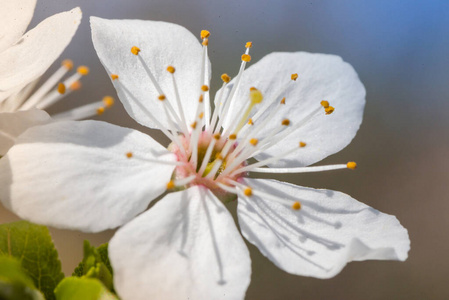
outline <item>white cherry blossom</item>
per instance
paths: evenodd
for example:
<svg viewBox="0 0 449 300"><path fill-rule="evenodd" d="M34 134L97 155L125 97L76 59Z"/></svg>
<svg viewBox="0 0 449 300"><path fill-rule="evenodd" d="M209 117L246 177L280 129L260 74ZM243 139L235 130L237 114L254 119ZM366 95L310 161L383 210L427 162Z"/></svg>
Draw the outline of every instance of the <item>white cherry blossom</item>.
<svg viewBox="0 0 449 300"><path fill-rule="evenodd" d="M233 80L223 73L223 85L214 98L209 97L211 69L207 54L210 35L208 31L201 31L201 43L185 28L171 23L134 20L108 20L92 17L91 22L94 46L127 112L140 124L161 130L172 142L165 148L146 134L97 121L60 122L32 128L20 136L18 142L0 162L0 197L5 205L23 218L53 226L95 232L123 225L110 241L109 252L114 272L115 288L122 299L243 299L251 277L250 257L243 240L224 203L238 199L238 221L243 236L281 269L293 274L323 278L335 276L348 262L372 259L405 260L410 246L408 234L395 217L375 210L340 192L303 187L274 180L253 178L259 173L297 173L356 168L355 162L328 166L308 166L344 148L353 138L361 123L366 92L353 68L338 56L300 52L270 54L248 68L252 43L247 43L241 58L241 66ZM163 198L147 211L146 207L161 194Z"/></svg>

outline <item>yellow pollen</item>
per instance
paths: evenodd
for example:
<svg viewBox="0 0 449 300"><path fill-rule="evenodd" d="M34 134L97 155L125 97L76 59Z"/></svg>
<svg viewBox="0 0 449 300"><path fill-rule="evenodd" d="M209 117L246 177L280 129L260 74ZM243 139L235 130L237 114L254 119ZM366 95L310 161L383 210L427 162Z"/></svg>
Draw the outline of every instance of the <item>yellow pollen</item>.
<svg viewBox="0 0 449 300"><path fill-rule="evenodd" d="M255 89L253 90L251 90L250 93L251 102L255 104L261 103L263 99L263 95L262 94L259 90Z"/></svg>
<svg viewBox="0 0 449 300"><path fill-rule="evenodd" d="M165 95L162 94L158 96L158 98L161 102L162 101L166 99Z"/></svg>
<svg viewBox="0 0 449 300"><path fill-rule="evenodd" d="M214 139L219 140L221 137L222 136L218 133L217 133L213 135Z"/></svg>
<svg viewBox="0 0 449 300"><path fill-rule="evenodd" d="M197 122L196 121L192 123L191 126L194 130L195 129L197 125Z"/></svg>
<svg viewBox="0 0 449 300"><path fill-rule="evenodd" d="M70 85L70 89L74 91L75 90L79 90L82 86L81 82L80 81L76 81L74 82Z"/></svg>
<svg viewBox="0 0 449 300"><path fill-rule="evenodd" d="M251 145L252 144L254 146L256 146L258 143L258 139L254 138L253 138L249 141Z"/></svg>
<svg viewBox="0 0 449 300"><path fill-rule="evenodd" d="M97 115L102 115L104 113L105 109L104 107L101 107L97 108L97 112L96 110Z"/></svg>
<svg viewBox="0 0 449 300"><path fill-rule="evenodd" d="M326 115L332 114L334 111L335 110L334 107L330 106L326 108L325 107L325 111Z"/></svg>
<svg viewBox="0 0 449 300"><path fill-rule="evenodd" d="M62 66L66 68L68 70L72 70L73 68L73 61L69 59L66 59L62 61Z"/></svg>
<svg viewBox="0 0 449 300"><path fill-rule="evenodd" d="M325 100L323 100L319 103L325 108L328 108L329 106L329 102Z"/></svg>
<svg viewBox="0 0 449 300"><path fill-rule="evenodd" d="M120 77L116 74L112 74L110 75L112 80L115 80L119 78Z"/></svg>
<svg viewBox="0 0 449 300"><path fill-rule="evenodd" d="M202 43L203 46L208 46L208 41L210 41L206 38L205 38Z"/></svg>
<svg viewBox="0 0 449 300"><path fill-rule="evenodd" d="M297 77L298 79L298 74L296 73L291 75L291 80L296 81Z"/></svg>
<svg viewBox="0 0 449 300"><path fill-rule="evenodd" d="M301 205L300 202L297 201L292 204L292 209L295 210L299 210L301 209Z"/></svg>
<svg viewBox="0 0 449 300"><path fill-rule="evenodd" d="M138 46L133 46L131 49L131 53L135 55L138 55L140 51L140 48L136 47Z"/></svg>
<svg viewBox="0 0 449 300"><path fill-rule="evenodd" d="M204 113L202 111L199 115L199 119L202 119L204 117Z"/></svg>
<svg viewBox="0 0 449 300"><path fill-rule="evenodd" d="M215 156L216 159L219 160L223 160L223 155L222 157L221 153L217 153Z"/></svg>
<svg viewBox="0 0 449 300"><path fill-rule="evenodd" d="M249 187L247 187L243 192L245 196L249 197L252 196L253 192L252 194L252 189Z"/></svg>
<svg viewBox="0 0 449 300"><path fill-rule="evenodd" d="M175 68L172 66L168 66L167 69L168 72L172 74L175 72Z"/></svg>
<svg viewBox="0 0 449 300"><path fill-rule="evenodd" d="M304 147L307 145L305 142L300 141L299 143L299 147L303 148Z"/></svg>
<svg viewBox="0 0 449 300"><path fill-rule="evenodd" d="M60 94L64 94L66 92L66 88L64 84L63 83L59 83L57 89Z"/></svg>
<svg viewBox="0 0 449 300"><path fill-rule="evenodd" d="M225 73L221 75L221 80L222 78L223 82L227 83L232 79Z"/></svg>
<svg viewBox="0 0 449 300"><path fill-rule="evenodd" d="M250 125L253 125L254 123L251 117L248 121L249 126Z"/></svg>
<svg viewBox="0 0 449 300"><path fill-rule="evenodd" d="M230 140L234 140L238 137L237 136L236 134L233 134L229 135L229 137Z"/></svg>
<svg viewBox="0 0 449 300"><path fill-rule="evenodd" d="M201 39L204 39L209 37L210 36L210 32L206 30L202 30L201 33Z"/></svg>
<svg viewBox="0 0 449 300"><path fill-rule="evenodd" d="M133 157L133 153L131 152L127 152L126 155L127 158L132 158Z"/></svg>
<svg viewBox="0 0 449 300"><path fill-rule="evenodd" d="M357 164L354 162L348 162L347 164L347 168L348 168L353 170L357 168Z"/></svg>
<svg viewBox="0 0 449 300"><path fill-rule="evenodd" d="M247 42L245 46L245 48L251 48L252 46L252 42Z"/></svg>
<svg viewBox="0 0 449 300"><path fill-rule="evenodd" d="M202 91L207 92L209 89L210 88L206 85L203 85L201 88Z"/></svg>
<svg viewBox="0 0 449 300"><path fill-rule="evenodd" d="M204 98L203 95L200 95L199 100L200 103L202 103Z"/></svg>
<svg viewBox="0 0 449 300"><path fill-rule="evenodd" d="M250 62L251 60L251 56L247 54L243 54L241 57L241 60L246 62Z"/></svg>
<svg viewBox="0 0 449 300"><path fill-rule="evenodd" d="M285 119L282 121L282 125L285 126L289 126L290 122L289 119Z"/></svg>
<svg viewBox="0 0 449 300"><path fill-rule="evenodd" d="M285 99L285 97L281 99L283 100L280 101L280 104L285 104L286 97Z"/></svg>
<svg viewBox="0 0 449 300"><path fill-rule="evenodd" d="M115 99L110 96L105 96L102 100L103 102L107 109L108 108L109 108L113 106L115 101L113 100Z"/></svg>
<svg viewBox="0 0 449 300"><path fill-rule="evenodd" d="M175 184L173 180L172 180L168 182L166 186L168 190L169 189L173 189L175 186Z"/></svg>
<svg viewBox="0 0 449 300"><path fill-rule="evenodd" d="M82 76L88 75L89 71L89 68L86 66L80 66L77 68L77 72L82 75L84 75Z"/></svg>

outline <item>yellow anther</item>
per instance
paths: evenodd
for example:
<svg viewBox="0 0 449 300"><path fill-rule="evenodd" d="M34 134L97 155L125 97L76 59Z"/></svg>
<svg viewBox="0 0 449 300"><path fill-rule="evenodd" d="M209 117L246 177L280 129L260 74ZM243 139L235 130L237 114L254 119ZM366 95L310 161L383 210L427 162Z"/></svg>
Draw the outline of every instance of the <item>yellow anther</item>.
<svg viewBox="0 0 449 300"><path fill-rule="evenodd" d="M199 99L199 103L202 103L204 99L203 95L200 95Z"/></svg>
<svg viewBox="0 0 449 300"><path fill-rule="evenodd" d="M70 86L70 88L72 91L79 90L82 86L81 82L77 80L78 81L73 82Z"/></svg>
<svg viewBox="0 0 449 300"><path fill-rule="evenodd" d="M249 187L247 187L243 192L245 196L249 197L252 196L253 192L252 194L252 189Z"/></svg>
<svg viewBox="0 0 449 300"><path fill-rule="evenodd" d="M234 140L238 137L237 136L236 134L232 134L230 135L229 136L229 140Z"/></svg>
<svg viewBox="0 0 449 300"><path fill-rule="evenodd" d="M328 108L329 106L329 102L325 100L323 100L320 102L321 106L323 106L324 108Z"/></svg>
<svg viewBox="0 0 449 300"><path fill-rule="evenodd" d="M205 38L202 42L203 47L204 46L208 46L208 43L209 39Z"/></svg>
<svg viewBox="0 0 449 300"><path fill-rule="evenodd" d="M62 61L62 66L66 68L68 70L72 70L74 65L73 66L73 61L69 59L66 59Z"/></svg>
<svg viewBox="0 0 449 300"><path fill-rule="evenodd" d="M325 111L326 115L332 114L334 111L335 110L334 107L330 106L326 108L325 107Z"/></svg>
<svg viewBox="0 0 449 300"><path fill-rule="evenodd" d="M201 30L201 39L204 39L209 37L210 36L210 32L206 30Z"/></svg>
<svg viewBox="0 0 449 300"><path fill-rule="evenodd" d="M307 145L305 142L300 141L299 143L299 147L303 148L304 147Z"/></svg>
<svg viewBox="0 0 449 300"><path fill-rule="evenodd" d="M133 46L131 49L131 53L135 55L138 55L140 51L140 48L136 47L138 46Z"/></svg>
<svg viewBox="0 0 449 300"><path fill-rule="evenodd" d="M355 169L357 168L357 164L354 162L348 162L347 164L347 168L350 169L354 170Z"/></svg>
<svg viewBox="0 0 449 300"><path fill-rule="evenodd" d="M221 79L225 82L227 83L232 79L225 73L221 75Z"/></svg>
<svg viewBox="0 0 449 300"><path fill-rule="evenodd" d="M301 205L300 202L297 201L293 203L291 207L292 207L293 210L299 210L301 209Z"/></svg>
<svg viewBox="0 0 449 300"><path fill-rule="evenodd" d="M65 87L64 83L59 83L57 89L57 90L59 93L60 94L64 94L66 91L66 85Z"/></svg>
<svg viewBox="0 0 449 300"><path fill-rule="evenodd" d="M191 126L194 130L195 129L197 125L197 122L196 121L192 123Z"/></svg>
<svg viewBox="0 0 449 300"><path fill-rule="evenodd" d="M255 89L250 91L250 98L252 103L256 104L261 103L263 99L263 95L262 94L259 90Z"/></svg>
<svg viewBox="0 0 449 300"><path fill-rule="evenodd" d="M202 85L201 90L205 92L209 91L209 87L206 85Z"/></svg>
<svg viewBox="0 0 449 300"><path fill-rule="evenodd" d="M296 73L291 75L291 80L296 81L297 77L298 79L298 74Z"/></svg>
<svg viewBox="0 0 449 300"><path fill-rule="evenodd" d="M250 138L250 142L249 140L250 144L252 144L254 146L256 146L258 143L258 139L254 138L252 138L251 140Z"/></svg>
<svg viewBox="0 0 449 300"><path fill-rule="evenodd" d="M223 157L220 152L215 155L215 159L219 160L223 160Z"/></svg>
<svg viewBox="0 0 449 300"><path fill-rule="evenodd" d="M114 100L115 99L110 96L105 96L102 100L102 101L107 109L108 108L109 108L113 106L115 102Z"/></svg>
<svg viewBox="0 0 449 300"><path fill-rule="evenodd" d="M241 57L241 60L246 62L250 62L251 60L251 56L247 54L243 54Z"/></svg>
<svg viewBox="0 0 449 300"><path fill-rule="evenodd" d="M199 119L202 119L204 117L204 113L202 111L199 115Z"/></svg>
<svg viewBox="0 0 449 300"><path fill-rule="evenodd" d="M166 96L162 94L158 96L158 98L161 102L162 101L166 99Z"/></svg>
<svg viewBox="0 0 449 300"><path fill-rule="evenodd" d="M77 68L77 72L82 75L84 76L89 74L89 68L86 66L80 66Z"/></svg>
<svg viewBox="0 0 449 300"><path fill-rule="evenodd" d="M173 189L175 186L175 184L173 180L172 180L168 182L166 186L168 190L169 189Z"/></svg>
<svg viewBox="0 0 449 300"><path fill-rule="evenodd" d="M282 125L285 126L289 126L290 122L290 120L289 119L285 119L282 121Z"/></svg>
<svg viewBox="0 0 449 300"><path fill-rule="evenodd" d="M247 48L251 48L252 46L252 42L247 42L245 46Z"/></svg>
<svg viewBox="0 0 449 300"><path fill-rule="evenodd" d="M280 104L285 104L286 97L285 99L285 97L281 99Z"/></svg>
<svg viewBox="0 0 449 300"><path fill-rule="evenodd" d="M110 75L112 80L115 80L119 78L120 77L116 74L112 74Z"/></svg>
<svg viewBox="0 0 449 300"><path fill-rule="evenodd" d="M248 121L249 126L250 125L253 125L254 123L251 117Z"/></svg>
<svg viewBox="0 0 449 300"><path fill-rule="evenodd" d="M254 87L250 87L250 91L254 91L258 89Z"/></svg>
<svg viewBox="0 0 449 300"><path fill-rule="evenodd" d="M213 135L214 139L219 140L221 137L222 136L218 133L217 133Z"/></svg>
<svg viewBox="0 0 449 300"><path fill-rule="evenodd" d="M104 107L98 107L96 111L97 115L102 115L104 113L105 109Z"/></svg>
<svg viewBox="0 0 449 300"><path fill-rule="evenodd" d="M127 158L132 158L133 157L133 153L131 152L127 152L126 155Z"/></svg>
<svg viewBox="0 0 449 300"><path fill-rule="evenodd" d="M175 72L175 68L172 66L168 66L167 69L168 72L172 74Z"/></svg>

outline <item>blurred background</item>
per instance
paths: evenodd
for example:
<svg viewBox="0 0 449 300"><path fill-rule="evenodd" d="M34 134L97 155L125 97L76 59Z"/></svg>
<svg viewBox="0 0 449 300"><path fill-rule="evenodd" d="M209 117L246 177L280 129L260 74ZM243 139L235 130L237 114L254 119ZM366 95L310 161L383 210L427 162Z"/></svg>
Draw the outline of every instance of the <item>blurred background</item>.
<svg viewBox="0 0 449 300"><path fill-rule="evenodd" d="M337 54L354 66L367 90L367 102L363 123L355 139L347 148L319 163L326 164L356 161L359 167L355 172L342 171L314 174L281 176L277 178L300 185L341 191L383 212L395 215L410 232L411 250L407 262L371 261L350 263L336 278L321 280L290 275L278 269L253 246L248 244L251 253L253 274L246 299L448 299L449 256L449 181L449 1L403 1L395 0L359 1L237 0L218 1L204 0L39 0L30 29L52 14L80 6L84 16L80 27L71 44L47 74L57 69L62 58L72 58L75 63L89 66L91 71L81 90L70 95L67 100L52 107L49 112L54 113L102 98L106 94L116 97L115 91L97 57L90 38L89 16L161 20L181 24L197 35L204 28L212 32L209 49L213 68L212 91L218 90L220 73L236 74L245 42L253 40L252 59L253 63L272 51L304 51ZM50 228L66 274L70 275L82 257L82 241L87 238L96 245L107 242L114 233L87 234ZM157 132L141 127L127 115L119 102L99 119L123 126L140 129L165 142ZM19 219L0 206L0 224ZM235 210L235 205L231 204L228 209Z"/></svg>

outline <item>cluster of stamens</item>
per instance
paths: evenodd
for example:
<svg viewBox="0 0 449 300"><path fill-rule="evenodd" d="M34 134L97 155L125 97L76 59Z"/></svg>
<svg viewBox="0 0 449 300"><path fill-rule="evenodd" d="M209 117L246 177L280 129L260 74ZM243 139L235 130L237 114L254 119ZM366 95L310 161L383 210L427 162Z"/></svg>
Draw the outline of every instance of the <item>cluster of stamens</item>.
<svg viewBox="0 0 449 300"><path fill-rule="evenodd" d="M282 106L286 105L286 99L283 95L289 86L299 79L299 74L292 74L276 99L280 99L276 108L268 110L268 106L260 108L256 113L252 114L254 108L264 101L262 92L255 87L250 88L249 97L245 109L233 116L229 114L230 106L233 101L244 101L235 97L236 92L239 87L242 74L247 63L251 61L249 53L252 43L246 43L246 51L241 57L241 66L232 87L226 97L224 92L231 79L227 74L220 75L223 83L214 103L214 109L211 116L207 115L211 104L204 100L209 92L209 83L205 75L207 64L207 49L209 42L210 33L204 29L201 33L203 51L200 84L198 91L198 98L194 121L188 123L182 107L177 87L175 66L168 66L166 70L171 74L175 99L168 99L162 90L148 66L140 55L141 50L136 46L131 47L131 53L138 57L150 80L159 94L158 99L163 106L169 126L165 127L150 112L146 110L148 116L172 142L167 148L177 156L177 162L160 161L159 163L175 164L176 167L171 180L167 183L167 190L181 189L194 185L202 185L207 187L223 200L240 195L247 197L255 195L265 196L267 195L242 183L244 178L249 172L260 173L298 173L340 169L345 168L353 169L357 166L353 161L346 164L314 167L288 168L266 168L266 166L306 147L306 142L299 140L297 146L275 156L249 164L250 159L287 137L291 133L303 126L311 119L321 113L323 108L326 115L331 115L335 111L326 99L317 104L317 108L296 123L288 119L284 119L262 138L257 138L258 134L271 122L278 113ZM300 202L281 199L276 200L285 204L287 200L292 209L299 210L301 206ZM117 89L121 88L118 75L112 73L111 77ZM224 128L223 123L229 117L231 125ZM177 101L178 112L172 106L171 101ZM130 152L125 155L129 158L136 157Z"/></svg>
<svg viewBox="0 0 449 300"><path fill-rule="evenodd" d="M35 108L44 110L63 99L71 93L82 88L81 78L89 74L89 68L86 66L79 66L74 73L64 80L62 80L66 74L74 69L73 61L66 59L62 63L60 68L54 73L42 84L36 90L35 88L40 78L38 78L24 87L19 91L0 103L0 112L12 112L32 109ZM97 115L103 114L105 110L111 107L114 103L114 98L107 96L101 100L66 111L52 116L55 120L78 120L88 118Z"/></svg>

